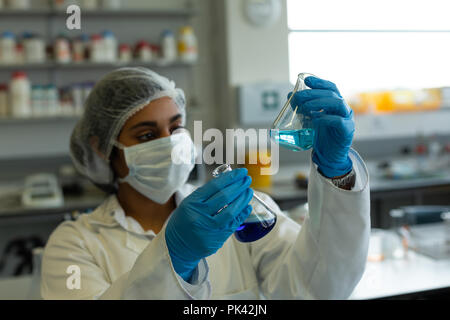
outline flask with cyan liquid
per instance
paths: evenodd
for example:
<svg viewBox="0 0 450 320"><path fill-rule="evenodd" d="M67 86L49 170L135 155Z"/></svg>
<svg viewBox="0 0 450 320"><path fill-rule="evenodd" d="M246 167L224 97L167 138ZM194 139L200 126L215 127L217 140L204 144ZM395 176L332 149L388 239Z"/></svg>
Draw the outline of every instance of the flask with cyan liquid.
<svg viewBox="0 0 450 320"><path fill-rule="evenodd" d="M310 149L313 145L315 132L312 122L311 114L303 113L298 112L299 106L291 106L291 101L295 93L299 91L310 89L305 83L305 79L310 76L315 76L308 73L299 73L296 84L291 95L283 107L280 113L275 120L270 131L270 135L271 139L280 145L294 151L301 151Z"/></svg>
<svg viewBox="0 0 450 320"><path fill-rule="evenodd" d="M277 219L276 212L264 201L258 195L254 194L252 199L249 204L252 206L252 211L248 217L238 229L234 233L236 239L242 242L252 242L262 238L270 232L274 228ZM212 175L216 178L225 172L232 171L231 165L225 164L218 167L213 171ZM217 214L226 207L219 210Z"/></svg>

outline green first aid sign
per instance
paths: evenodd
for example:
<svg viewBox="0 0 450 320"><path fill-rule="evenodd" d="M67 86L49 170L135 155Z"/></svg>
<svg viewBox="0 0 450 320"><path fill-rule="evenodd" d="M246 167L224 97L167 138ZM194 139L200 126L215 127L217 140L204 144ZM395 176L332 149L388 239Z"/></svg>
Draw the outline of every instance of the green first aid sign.
<svg viewBox="0 0 450 320"><path fill-rule="evenodd" d="M245 125L268 125L272 123L277 116L285 102L286 102L288 93L293 90L293 85L288 82L286 83L272 83L260 83L245 85L243 85L238 88L240 124Z"/></svg>

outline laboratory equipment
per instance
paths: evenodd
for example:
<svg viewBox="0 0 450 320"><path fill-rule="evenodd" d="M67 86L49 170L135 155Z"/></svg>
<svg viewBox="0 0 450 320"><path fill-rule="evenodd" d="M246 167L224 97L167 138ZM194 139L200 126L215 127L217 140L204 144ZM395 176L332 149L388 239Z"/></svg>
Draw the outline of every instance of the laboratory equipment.
<svg viewBox="0 0 450 320"><path fill-rule="evenodd" d="M32 208L43 208L58 207L62 206L64 202L63 198L63 194L61 189L58 184L56 176L51 174L36 174L30 176L26 178L24 191L22 195L22 203L25 207Z"/></svg>
<svg viewBox="0 0 450 320"><path fill-rule="evenodd" d="M315 76L308 73L299 73L295 86L291 95L283 107L281 111L275 120L270 131L270 136L276 143L293 151L309 150L313 145L315 132L313 128L311 116L303 113L297 113L299 106L291 106L291 101L295 93L298 91L309 89L305 84L305 79L310 76Z"/></svg>
<svg viewBox="0 0 450 320"><path fill-rule="evenodd" d="M250 242L255 241L263 237L273 229L276 223L277 217L276 212L263 200L255 193L250 203L252 210L248 217L240 227L234 232L236 239L242 242ZM223 164L215 169L212 174L215 178L226 172L232 171L231 165ZM226 206L218 211L218 215Z"/></svg>

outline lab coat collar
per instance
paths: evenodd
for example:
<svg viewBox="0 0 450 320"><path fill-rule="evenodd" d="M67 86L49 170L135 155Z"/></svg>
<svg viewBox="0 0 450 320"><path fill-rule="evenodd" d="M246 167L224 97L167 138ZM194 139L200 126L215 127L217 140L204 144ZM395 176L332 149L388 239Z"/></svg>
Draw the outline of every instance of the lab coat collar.
<svg viewBox="0 0 450 320"><path fill-rule="evenodd" d="M126 216L124 211L119 202L116 195L114 194L106 199L95 211L91 213L91 223L107 227L112 227L119 225L124 229L129 232L135 233L140 235L155 236L155 234L153 230L144 231L139 222L130 216ZM188 184L184 184L175 194L175 198L176 206L178 207L182 200L195 190L195 186ZM163 227L166 225L170 217L168 217Z"/></svg>

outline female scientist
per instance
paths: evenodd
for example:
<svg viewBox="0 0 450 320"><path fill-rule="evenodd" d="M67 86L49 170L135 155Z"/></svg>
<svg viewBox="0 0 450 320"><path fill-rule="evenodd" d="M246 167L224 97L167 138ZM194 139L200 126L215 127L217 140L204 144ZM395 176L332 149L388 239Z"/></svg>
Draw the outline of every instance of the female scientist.
<svg viewBox="0 0 450 320"><path fill-rule="evenodd" d="M306 84L312 89L296 93L294 102L303 110L326 110L313 120L318 133L314 143L308 191L309 213L302 226L285 216L267 195L260 195L278 211L278 220L273 230L262 239L249 243L238 242L232 234L252 211L249 202L253 194L246 169L237 169L226 173L195 190L186 182L193 164L174 164L172 154L193 144L189 135L181 130L185 121L185 94L169 80L145 68L123 68L112 72L99 81L87 99L83 116L73 131L70 147L73 161L77 169L98 186L111 194L93 213L81 215L76 221L64 221L50 236L43 255L41 293L44 299L347 299L363 274L367 255L370 226L368 175L365 165L357 153L350 148L354 130L353 114L333 83L313 77L306 78ZM75 285L70 283L77 274L80 280Z"/></svg>

